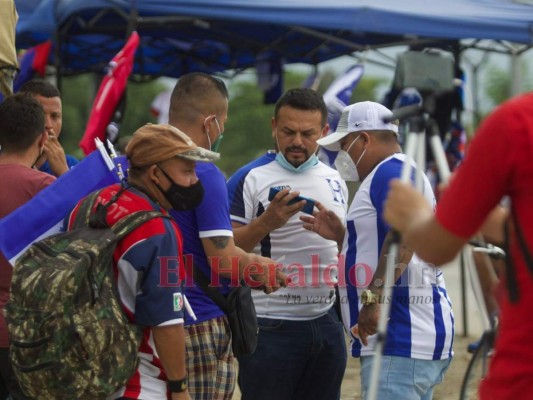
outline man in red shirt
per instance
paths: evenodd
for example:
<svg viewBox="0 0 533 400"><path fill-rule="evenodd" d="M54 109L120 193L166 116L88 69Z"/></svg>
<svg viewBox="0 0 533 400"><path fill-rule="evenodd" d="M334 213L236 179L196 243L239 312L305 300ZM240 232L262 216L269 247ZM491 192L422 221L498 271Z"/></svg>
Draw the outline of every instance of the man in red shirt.
<svg viewBox="0 0 533 400"><path fill-rule="evenodd" d="M159 217L149 220L119 240L113 256L118 295L129 321L142 327L143 336L139 349L139 365L127 384L109 398L115 399L170 400L190 400L187 385L187 374L185 360L184 299L181 287L184 277L182 233L172 218ZM169 125L159 125L148 124L136 130L125 151L129 164L127 183L112 185L103 189L98 196L97 202L108 205L106 216L107 225L112 226L124 217L138 211L158 211L168 216L167 210L189 210L194 208L202 201L204 189L195 172L195 161L214 161L218 159L218 154L199 147L183 132ZM79 208L75 207L70 217L69 224L70 230Z"/></svg>
<svg viewBox="0 0 533 400"><path fill-rule="evenodd" d="M423 201L421 195L411 187L398 181L392 182L384 213L386 220L403 234L405 239L422 258L437 265L451 260L468 240L481 228L484 234L489 228L503 231L503 219L497 209L491 213L505 195L509 197L514 224L519 226L529 253L533 250L533 173L533 93L528 93L504 103L485 120L471 144L465 160L441 198L434 216ZM533 349L531 345L533 292L533 265L528 265L524 252L518 244L516 226L511 229L509 252L513 262L518 298L513 300L509 295L510 291L501 296L499 333L495 344L496 352L492 359L488 375L481 385L480 394L482 399L530 399L533 391ZM503 279L502 288L506 292L506 283Z"/></svg>
<svg viewBox="0 0 533 400"><path fill-rule="evenodd" d="M0 219L28 201L44 188L55 181L55 177L32 168L43 151L48 136L45 129L45 115L42 107L37 100L28 95L22 94L17 94L6 98L0 106ZM12 267L0 251L0 398L5 398L9 392L14 399L26 399L19 387L12 370L8 354L8 335L3 313L3 309L9 297L9 291L12 274Z"/></svg>

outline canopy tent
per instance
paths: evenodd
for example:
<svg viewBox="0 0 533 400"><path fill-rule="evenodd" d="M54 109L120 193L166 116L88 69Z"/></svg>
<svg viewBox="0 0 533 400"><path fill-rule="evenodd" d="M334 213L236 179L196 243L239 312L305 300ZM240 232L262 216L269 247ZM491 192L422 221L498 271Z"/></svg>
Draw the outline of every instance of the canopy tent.
<svg viewBox="0 0 533 400"><path fill-rule="evenodd" d="M400 2L389 0L272 0L266 1L250 0L39 0L36 7L36 0L15 0L20 17L17 29L17 47L25 47L52 37L56 44L55 63L62 75L89 71L102 71L106 63L121 48L130 32L135 29L142 39L136 58L134 73L147 76L179 76L186 72L196 70L213 72L252 67L258 60L281 59L287 63L300 62L314 64L352 52L404 44L421 44L436 40L451 44L463 39L488 39L521 43L524 49L533 44L533 6L506 0L448 0L440 2L429 2L425 0L407 0Z"/></svg>

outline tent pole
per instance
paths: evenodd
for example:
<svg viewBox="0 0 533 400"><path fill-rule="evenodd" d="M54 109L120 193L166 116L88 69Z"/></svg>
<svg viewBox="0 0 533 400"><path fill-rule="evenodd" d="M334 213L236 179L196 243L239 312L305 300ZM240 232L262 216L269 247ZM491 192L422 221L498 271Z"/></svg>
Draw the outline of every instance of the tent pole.
<svg viewBox="0 0 533 400"><path fill-rule="evenodd" d="M513 50L510 56L511 58L510 63L511 61L511 78L512 76L511 85L511 96L515 96L522 92L522 81L521 60L520 53L514 45L512 45Z"/></svg>
<svg viewBox="0 0 533 400"><path fill-rule="evenodd" d="M133 31L134 32L137 29L138 15L137 1L135 0L130 0L130 18L129 18L127 30L126 34L126 38L130 38L129 37Z"/></svg>
<svg viewBox="0 0 533 400"><path fill-rule="evenodd" d="M62 87L63 83L62 75L63 75L62 71L61 52L61 34L59 30L60 29L56 29L54 33L55 39L54 59L55 72L56 82L56 86L60 93L63 93Z"/></svg>

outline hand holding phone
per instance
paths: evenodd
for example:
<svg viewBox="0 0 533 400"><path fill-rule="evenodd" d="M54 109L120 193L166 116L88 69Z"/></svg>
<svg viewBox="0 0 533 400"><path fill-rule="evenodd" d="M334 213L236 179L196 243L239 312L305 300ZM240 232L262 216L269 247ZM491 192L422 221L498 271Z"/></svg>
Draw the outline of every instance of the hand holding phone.
<svg viewBox="0 0 533 400"><path fill-rule="evenodd" d="M308 214L312 215L315 205L315 200L302 196L298 196L288 202L287 204L290 205L294 204L305 199L306 203L304 207L301 211ZM275 196L280 191L286 188L291 188L287 186L279 186L277 187L270 187L268 199L271 202Z"/></svg>

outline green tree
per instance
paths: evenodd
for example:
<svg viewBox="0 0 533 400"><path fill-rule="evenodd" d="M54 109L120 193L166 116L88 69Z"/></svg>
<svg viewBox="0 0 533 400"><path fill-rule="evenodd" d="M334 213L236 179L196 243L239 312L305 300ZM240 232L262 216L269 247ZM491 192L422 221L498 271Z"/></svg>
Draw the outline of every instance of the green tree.
<svg viewBox="0 0 533 400"><path fill-rule="evenodd" d="M67 77L63 79L62 88L63 116L63 124L61 140L66 152L74 155L81 159L84 155L79 147L79 143L85 131L100 79L91 74L83 74L73 77ZM148 122L156 122L150 111L150 105L156 95L165 89L164 85L158 81L153 81L141 83L130 82L127 88L126 107L124 117L121 124L119 135L123 136L130 135L137 129Z"/></svg>
<svg viewBox="0 0 533 400"><path fill-rule="evenodd" d="M484 91L489 104L488 105L491 109L513 96L512 89L511 75L510 75L508 70L503 69L494 65L490 65L487 69L484 87ZM533 89L533 83L529 73L528 64L523 60L520 65L521 73L521 92L525 92Z"/></svg>

